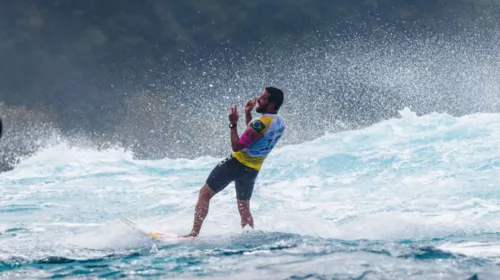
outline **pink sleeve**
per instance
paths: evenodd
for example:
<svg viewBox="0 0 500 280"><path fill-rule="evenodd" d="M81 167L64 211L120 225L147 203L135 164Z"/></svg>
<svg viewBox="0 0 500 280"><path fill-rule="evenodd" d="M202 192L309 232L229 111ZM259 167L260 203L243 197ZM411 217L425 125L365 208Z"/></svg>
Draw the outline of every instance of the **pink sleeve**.
<svg viewBox="0 0 500 280"><path fill-rule="evenodd" d="M242 145L249 146L254 142L251 135L252 131L247 129L241 136L239 139L239 140Z"/></svg>
<svg viewBox="0 0 500 280"><path fill-rule="evenodd" d="M248 126L244 133L240 136L239 141L241 144L247 147L251 146L253 143L259 140L261 136L259 132L257 131L250 125L251 126Z"/></svg>

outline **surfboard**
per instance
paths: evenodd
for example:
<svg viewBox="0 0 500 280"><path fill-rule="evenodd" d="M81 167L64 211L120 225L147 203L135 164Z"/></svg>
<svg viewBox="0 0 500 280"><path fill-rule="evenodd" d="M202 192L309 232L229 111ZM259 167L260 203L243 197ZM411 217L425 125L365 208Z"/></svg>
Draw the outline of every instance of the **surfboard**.
<svg viewBox="0 0 500 280"><path fill-rule="evenodd" d="M177 234L171 233L165 233L155 232L148 229L143 225L142 225L131 219L121 214L117 214L123 222L129 226L137 231L150 237L156 240L175 239L180 239Z"/></svg>

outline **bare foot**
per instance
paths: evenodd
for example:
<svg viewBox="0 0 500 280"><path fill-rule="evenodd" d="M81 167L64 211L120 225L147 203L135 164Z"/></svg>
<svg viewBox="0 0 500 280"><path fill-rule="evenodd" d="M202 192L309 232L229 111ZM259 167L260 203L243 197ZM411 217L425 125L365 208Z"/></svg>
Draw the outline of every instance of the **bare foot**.
<svg viewBox="0 0 500 280"><path fill-rule="evenodd" d="M197 234L193 232L190 233L185 235L180 235L179 238L190 238L190 237L192 238L197 237L198 234Z"/></svg>

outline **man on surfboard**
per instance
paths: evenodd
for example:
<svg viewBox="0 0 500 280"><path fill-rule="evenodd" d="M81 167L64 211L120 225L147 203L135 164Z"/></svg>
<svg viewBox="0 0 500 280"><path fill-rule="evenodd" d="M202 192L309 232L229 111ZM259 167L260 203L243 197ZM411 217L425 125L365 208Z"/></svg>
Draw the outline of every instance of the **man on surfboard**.
<svg viewBox="0 0 500 280"><path fill-rule="evenodd" d="M236 194L238 208L241 218L241 224L242 228L248 225L253 228L254 224L250 209L250 201L253 191L255 181L264 161L284 133L286 122L277 114L284 100L283 92L279 89L274 87L265 87L260 96L246 102L244 108L245 114L246 129L240 138L237 129L237 124L239 117L236 105L232 105L229 117L230 136L232 149L232 154L220 162L212 171L200 191L196 206L192 231L180 237L194 237L198 236L204 220L208 214L210 199L216 194L221 191L231 182L235 182ZM251 112L254 108L257 102L256 112L261 113L260 117L252 118Z"/></svg>

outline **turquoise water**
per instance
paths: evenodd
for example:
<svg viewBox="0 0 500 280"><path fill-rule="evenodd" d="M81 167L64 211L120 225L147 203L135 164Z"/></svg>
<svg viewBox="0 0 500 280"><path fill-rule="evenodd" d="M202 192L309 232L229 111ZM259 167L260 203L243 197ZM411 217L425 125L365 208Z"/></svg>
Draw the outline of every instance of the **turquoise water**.
<svg viewBox="0 0 500 280"><path fill-rule="evenodd" d="M256 227L253 231L241 231L236 207L234 185L230 185L214 198L200 237L196 240L155 242L133 230L119 220L117 213L121 213L153 229L183 234L190 230L198 191L210 171L222 158L205 157L192 160L185 159L149 161L134 160L132 155L119 149L100 151L73 147L60 143L25 160L14 170L0 175L0 277L8 279L87 278L107 277L111 278L246 279L468 279L475 276L479 279L497 279L500 275L500 184L500 114L474 114L458 118L442 114L434 114L418 117L404 109L401 118L384 121L361 130L330 134L308 143L280 147L273 151L259 177L251 204Z"/></svg>

